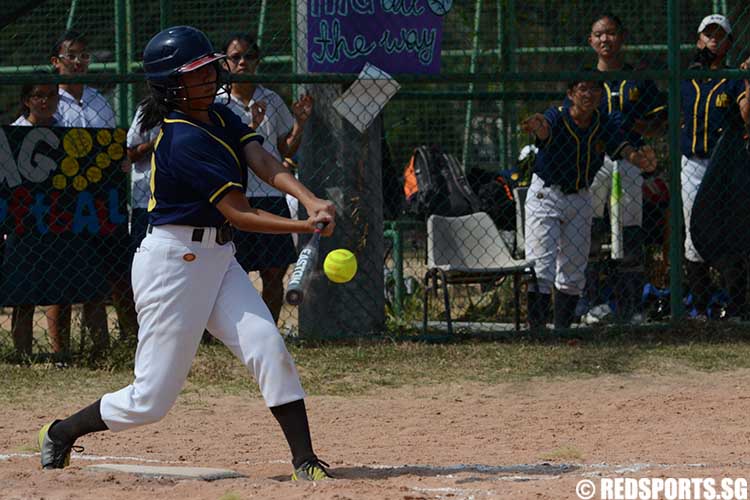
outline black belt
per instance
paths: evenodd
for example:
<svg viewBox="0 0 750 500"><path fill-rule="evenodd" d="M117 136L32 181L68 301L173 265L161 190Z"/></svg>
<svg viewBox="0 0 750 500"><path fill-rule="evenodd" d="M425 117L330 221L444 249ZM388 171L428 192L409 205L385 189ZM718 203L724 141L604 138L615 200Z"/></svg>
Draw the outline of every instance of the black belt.
<svg viewBox="0 0 750 500"><path fill-rule="evenodd" d="M215 240L218 245L223 245L229 242L233 241L234 231L230 225L226 224L216 228L216 235ZM191 240L194 242L202 242L206 228L195 228L192 233ZM154 226L148 224L147 233L152 233Z"/></svg>
<svg viewBox="0 0 750 500"><path fill-rule="evenodd" d="M551 187L559 189L562 193L566 195L575 194L588 189L588 187L584 187L577 190L574 186L568 187L564 187L558 184L552 184L545 181L544 183L544 187Z"/></svg>

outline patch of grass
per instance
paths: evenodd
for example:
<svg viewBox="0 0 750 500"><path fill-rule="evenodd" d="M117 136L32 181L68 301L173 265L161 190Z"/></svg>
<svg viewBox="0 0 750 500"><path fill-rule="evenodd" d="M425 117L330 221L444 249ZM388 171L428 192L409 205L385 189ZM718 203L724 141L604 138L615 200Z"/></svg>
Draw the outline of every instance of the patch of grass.
<svg viewBox="0 0 750 500"><path fill-rule="evenodd" d="M66 400L72 395L88 400L93 400L107 392L116 390L128 384L132 379L132 372L123 370L116 371L98 370L77 367L59 368L52 364L16 365L0 364L0 376L2 380L0 387L0 406L9 403L19 406L29 405L34 406L40 401L57 401Z"/></svg>
<svg viewBox="0 0 750 500"><path fill-rule="evenodd" d="M219 500L242 500L242 498L238 493L232 492L228 492L219 497Z"/></svg>
<svg viewBox="0 0 750 500"><path fill-rule="evenodd" d="M11 450L16 453L31 453L38 452L39 450L38 446L34 445L20 445Z"/></svg>
<svg viewBox="0 0 750 500"><path fill-rule="evenodd" d="M555 461L582 461L584 457L583 453L579 450L572 446L566 445L547 452L540 455L540 460Z"/></svg>
<svg viewBox="0 0 750 500"><path fill-rule="evenodd" d="M584 334L573 332L568 336L518 337L492 342L457 336L450 342L435 344L401 339L355 340L332 342L290 342L289 347L307 392L312 395L359 395L385 388L420 385L474 382L493 384L528 380L534 378L578 378L612 374L645 373L665 374L750 368L750 332L737 328L733 330L709 329L704 327L674 331L618 331L614 329ZM132 382L131 363L120 357L118 362L107 369L90 369L79 367L60 369L51 364L16 365L0 364L0 404L31 405L41 399L48 401L69 401L72 394L86 402ZM195 394L195 404L200 404L201 397L217 392L254 397L260 397L257 385L245 367L221 344L200 347L184 390L185 394Z"/></svg>

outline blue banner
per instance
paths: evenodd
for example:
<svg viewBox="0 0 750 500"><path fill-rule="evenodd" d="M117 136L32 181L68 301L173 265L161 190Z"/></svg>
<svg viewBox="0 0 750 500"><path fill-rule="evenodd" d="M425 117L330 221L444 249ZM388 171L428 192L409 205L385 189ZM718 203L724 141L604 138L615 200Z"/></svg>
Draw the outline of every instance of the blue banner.
<svg viewBox="0 0 750 500"><path fill-rule="evenodd" d="M0 130L0 227L4 236L2 248L2 286L0 290L0 305L34 304L63 304L89 301L103 298L110 294L113 272L125 273L129 267L130 247L126 198L128 177L121 167L126 155L125 145L126 131L121 129L55 128L3 126Z"/></svg>

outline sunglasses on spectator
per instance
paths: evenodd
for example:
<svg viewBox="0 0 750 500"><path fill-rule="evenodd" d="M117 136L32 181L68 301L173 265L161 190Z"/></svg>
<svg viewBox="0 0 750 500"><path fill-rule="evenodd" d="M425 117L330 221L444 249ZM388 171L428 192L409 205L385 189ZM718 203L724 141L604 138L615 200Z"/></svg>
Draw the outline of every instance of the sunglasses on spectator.
<svg viewBox="0 0 750 500"><path fill-rule="evenodd" d="M88 53L81 53L79 54L58 54L58 58L66 60L72 62L89 62L92 56Z"/></svg>
<svg viewBox="0 0 750 500"><path fill-rule="evenodd" d="M250 52L245 53L239 56L239 54L227 57L228 60L235 64L239 64L243 59L247 62L252 62L257 60L257 54Z"/></svg>

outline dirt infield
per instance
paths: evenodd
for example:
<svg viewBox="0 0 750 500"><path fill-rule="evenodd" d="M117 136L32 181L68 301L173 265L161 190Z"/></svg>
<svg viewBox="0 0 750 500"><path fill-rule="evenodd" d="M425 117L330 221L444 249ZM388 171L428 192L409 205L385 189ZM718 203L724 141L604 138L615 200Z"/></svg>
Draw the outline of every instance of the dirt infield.
<svg viewBox="0 0 750 500"><path fill-rule="evenodd" d="M73 456L71 467L61 471L40 471L33 445L36 430L52 417L64 415L90 400L69 395L59 401L42 400L23 408L3 408L0 432L0 499L214 499L275 498L378 499L489 498L544 499L576 498L575 485L585 477L597 481L599 477L749 477L750 370L715 373L691 373L680 377L640 376L611 376L578 380L548 380L496 385L459 385L393 389L354 398L312 397L308 400L314 440L321 457L328 461L339 480L314 484L292 484L285 442L273 418L259 399L189 393L182 396L170 414L158 424L117 434L105 433L81 439L86 452ZM229 468L247 477L210 482L138 477L86 471L86 465L105 462Z"/></svg>

